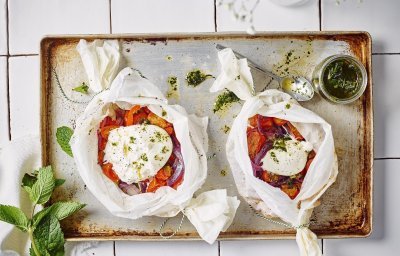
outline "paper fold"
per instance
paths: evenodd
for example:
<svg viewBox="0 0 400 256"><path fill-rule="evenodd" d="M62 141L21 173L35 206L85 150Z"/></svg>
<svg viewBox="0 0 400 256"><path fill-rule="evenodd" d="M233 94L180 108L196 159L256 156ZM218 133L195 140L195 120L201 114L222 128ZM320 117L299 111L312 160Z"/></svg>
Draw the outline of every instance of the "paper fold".
<svg viewBox="0 0 400 256"><path fill-rule="evenodd" d="M117 40L95 40L89 43L85 40L81 39L77 46L77 50L81 57L87 75L89 80L89 86L91 90L97 93L109 87L114 78L117 74L119 70L120 63L121 57L119 44Z"/></svg>
<svg viewBox="0 0 400 256"><path fill-rule="evenodd" d="M218 57L221 64L221 72L216 79L210 89L210 92L216 92L225 89L227 89L235 93L240 99L245 100L250 99L254 94L254 88L253 79L249 68L246 59L242 59L238 60L235 56L233 52L230 48L226 48L218 53Z"/></svg>
<svg viewBox="0 0 400 256"><path fill-rule="evenodd" d="M202 239L211 244L216 240L221 231L226 231L233 221L235 214L240 202L236 197L231 197L227 196L227 192L224 188L223 189L215 190L204 192L192 200L185 209L184 212L190 221L195 227Z"/></svg>

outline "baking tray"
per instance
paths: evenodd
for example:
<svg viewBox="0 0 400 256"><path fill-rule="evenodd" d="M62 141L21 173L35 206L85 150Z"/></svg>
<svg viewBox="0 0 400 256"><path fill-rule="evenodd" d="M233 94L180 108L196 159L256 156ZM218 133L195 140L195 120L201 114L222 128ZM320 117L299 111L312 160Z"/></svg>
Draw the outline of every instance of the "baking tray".
<svg viewBox="0 0 400 256"><path fill-rule="evenodd" d="M267 69L272 70L278 74L298 74L311 78L312 70L321 60L330 55L341 53L354 55L365 65L368 75L368 84L364 95L351 105L335 105L327 102L317 95L311 101L300 104L320 115L332 125L339 165L339 174L337 180L322 197L321 204L313 211L311 229L321 238L333 238L364 237L370 235L372 227L373 120L371 62L371 36L365 32L285 32L283 33L260 33L254 35L226 33L185 34L74 35L47 36L41 41L41 129L43 165L51 164L55 168L57 177L66 179L65 185L56 189L51 201L68 200L77 200L88 204L84 210L61 223L66 238L72 240L117 240L121 239L140 240L162 240L158 232L164 218L150 217L133 220L114 217L101 205L87 189L77 172L73 159L60 150L55 138L56 128L63 125L73 127L76 119L83 111L86 105L71 103L63 97L53 70L57 73L61 86L68 95L78 101L87 101L91 96L83 96L72 92L72 88L87 80L80 58L75 48L80 38L89 40L100 39L116 39L120 41L122 54L128 66L138 69L164 92L168 91L167 77L173 75L178 77L179 85L179 96L171 97L170 102L184 106L188 112L211 117L208 131L210 140L208 177L200 192L218 188L227 188L229 195L238 195L225 155L226 132L236 114L240 111L241 103L236 103L221 113L213 114L212 105L218 93L209 94L208 90L214 80L209 79L195 89L185 85L184 78L187 72L196 68L215 76L219 74L219 66L215 47L216 43L231 47ZM234 221L226 232L220 234L219 239L277 239L294 238L295 231L267 221L255 215L242 199ZM171 240L193 240L199 238L193 226L186 220L179 231ZM257 91L266 86L274 87L275 83L261 74L253 73ZM180 215L168 221L167 234L179 225Z"/></svg>

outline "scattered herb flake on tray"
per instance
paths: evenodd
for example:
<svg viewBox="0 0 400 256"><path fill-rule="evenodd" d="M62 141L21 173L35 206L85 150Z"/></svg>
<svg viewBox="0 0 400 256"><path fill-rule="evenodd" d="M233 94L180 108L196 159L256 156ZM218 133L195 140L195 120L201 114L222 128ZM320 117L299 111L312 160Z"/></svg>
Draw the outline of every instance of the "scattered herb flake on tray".
<svg viewBox="0 0 400 256"><path fill-rule="evenodd" d="M179 94L178 85L179 87L178 81L176 76L170 76L167 78L167 82L169 86L167 93L167 98L174 98L179 99Z"/></svg>
<svg viewBox="0 0 400 256"><path fill-rule="evenodd" d="M229 105L240 100L232 91L227 90L222 93L223 94L218 95L216 100L214 104L213 112L215 113L221 110L226 108Z"/></svg>
<svg viewBox="0 0 400 256"><path fill-rule="evenodd" d="M213 77L212 75L203 73L202 71L198 69L195 69L187 73L186 79L188 86L195 87L199 85L207 79Z"/></svg>

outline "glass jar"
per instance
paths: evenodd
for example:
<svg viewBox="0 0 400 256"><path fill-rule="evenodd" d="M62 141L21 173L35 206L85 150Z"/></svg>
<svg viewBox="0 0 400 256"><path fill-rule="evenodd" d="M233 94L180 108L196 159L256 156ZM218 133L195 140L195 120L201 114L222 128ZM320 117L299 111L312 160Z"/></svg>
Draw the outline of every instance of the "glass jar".
<svg viewBox="0 0 400 256"><path fill-rule="evenodd" d="M367 84L367 74L366 70L364 66L359 60L352 56L348 55L340 55L331 56L325 59L319 64L315 68L313 72L312 78L312 82L316 92L317 92L325 99L331 102L341 104L347 104L353 102L361 97L366 88ZM326 79L326 72L332 71L327 69L330 65L335 63L339 63L339 61L345 61L351 65L352 67L356 69L357 83L358 87L354 91L351 96L344 97L340 97L333 95L327 87L328 83ZM342 84L347 81L343 80ZM345 86L340 88L347 88Z"/></svg>

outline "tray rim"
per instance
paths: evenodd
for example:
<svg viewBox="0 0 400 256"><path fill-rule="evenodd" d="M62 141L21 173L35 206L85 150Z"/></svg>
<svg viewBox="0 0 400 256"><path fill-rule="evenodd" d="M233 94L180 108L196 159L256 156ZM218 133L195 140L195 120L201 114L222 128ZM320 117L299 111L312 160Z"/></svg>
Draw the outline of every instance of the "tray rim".
<svg viewBox="0 0 400 256"><path fill-rule="evenodd" d="M313 37L320 37L326 40L330 37L339 36L361 36L366 37L366 42L364 51L368 81L368 94L365 93L363 97L366 97L364 104L364 118L369 117L364 121L369 130L364 135L364 141L368 142L366 155L370 156L364 159L368 171L363 178L367 181L362 184L369 190L368 199L365 203L366 209L364 222L361 228L356 232L342 232L322 234L317 234L319 239L330 238L361 238L370 236L373 229L373 176L374 154L373 97L372 62L372 38L368 31L283 31L259 32L255 35L251 35L241 32L228 31L224 32L168 33L129 33L107 34L67 34L45 35L40 42L40 50L39 54L40 62L40 131L42 162L43 166L49 164L47 150L47 108L46 88L49 83L47 57L49 57L47 53L51 42L55 40L72 40L85 39L89 40L100 39L141 39L148 40L173 39L233 39L242 37L247 39L268 38ZM102 241L119 240L146 241L166 241L166 240L157 235L149 235L143 236L139 234L134 235L116 234L109 235L100 233L86 236L66 237L66 240L71 241L104 240ZM217 240L219 241L228 240L264 240L295 239L295 231L289 233L247 234L229 234L221 233ZM183 234L174 236L167 241L191 241L202 240L198 235L187 235Z"/></svg>

